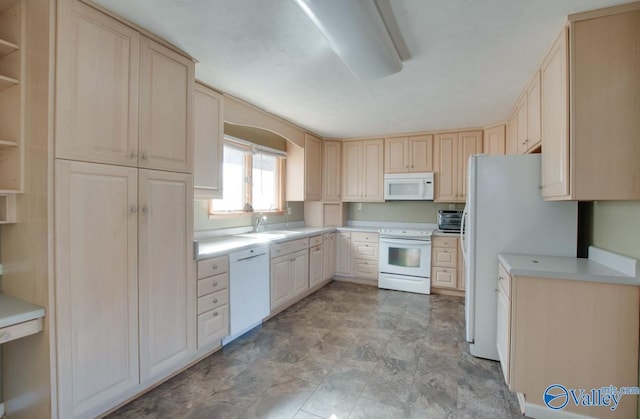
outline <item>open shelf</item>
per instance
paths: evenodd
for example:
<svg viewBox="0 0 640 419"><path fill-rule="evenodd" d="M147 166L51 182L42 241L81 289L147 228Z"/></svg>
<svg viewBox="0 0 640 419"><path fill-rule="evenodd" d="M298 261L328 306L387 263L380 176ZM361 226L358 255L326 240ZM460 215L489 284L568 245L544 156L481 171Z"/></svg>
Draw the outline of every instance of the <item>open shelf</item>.
<svg viewBox="0 0 640 419"><path fill-rule="evenodd" d="M18 45L11 42L0 39L0 58L4 57L18 50L19 49Z"/></svg>
<svg viewBox="0 0 640 419"><path fill-rule="evenodd" d="M18 80L8 77L0 75L0 91L1 91L10 87L12 87L18 84Z"/></svg>

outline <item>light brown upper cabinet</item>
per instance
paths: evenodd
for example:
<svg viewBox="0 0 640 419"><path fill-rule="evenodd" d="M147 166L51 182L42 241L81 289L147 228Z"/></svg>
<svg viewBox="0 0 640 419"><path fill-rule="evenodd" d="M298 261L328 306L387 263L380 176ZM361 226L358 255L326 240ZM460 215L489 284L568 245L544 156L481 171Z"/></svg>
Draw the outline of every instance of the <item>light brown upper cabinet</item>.
<svg viewBox="0 0 640 419"><path fill-rule="evenodd" d="M223 113L223 96L204 85L196 82L194 94L194 190L195 198L206 199L222 198L222 179L224 134Z"/></svg>
<svg viewBox="0 0 640 419"><path fill-rule="evenodd" d="M385 173L422 172L429 172L433 171L433 135L415 135L417 136L385 138Z"/></svg>
<svg viewBox="0 0 640 419"><path fill-rule="evenodd" d="M491 127L484 130L483 139L483 152L492 155L505 155L505 124L495 126Z"/></svg>
<svg viewBox="0 0 640 419"><path fill-rule="evenodd" d="M57 58L56 109L56 157L76 160L191 173L192 168L192 99L194 79L194 61L140 35L133 29L77 1L72 1L62 8L58 28L60 40Z"/></svg>
<svg viewBox="0 0 640 419"><path fill-rule="evenodd" d="M322 140L309 134L305 134L304 148L298 146L288 141L287 142L286 179L286 200L293 201L319 201L322 197Z"/></svg>
<svg viewBox="0 0 640 419"><path fill-rule="evenodd" d="M191 116L193 99L194 73L194 65L193 61L155 42L143 37L141 43L141 62L139 127L140 131L139 144L139 166L144 168L186 172L191 172L193 153L192 141L193 121Z"/></svg>
<svg viewBox="0 0 640 419"><path fill-rule="evenodd" d="M322 201L339 202L341 199L341 141L324 140L322 157L323 161L322 174Z"/></svg>
<svg viewBox="0 0 640 419"><path fill-rule="evenodd" d="M640 79L638 72L640 61L640 2L627 5L569 16L570 37L565 29L545 59L542 68L542 177L544 198L551 200L640 200L640 150L638 139L640 128Z"/></svg>
<svg viewBox="0 0 640 419"><path fill-rule="evenodd" d="M343 142L343 174L342 201L347 202L380 202L384 201L383 167L384 167L384 139L373 139L371 140L347 141Z"/></svg>
<svg viewBox="0 0 640 419"><path fill-rule="evenodd" d="M533 151L540 145L541 139L540 135L541 123L540 111L541 106L540 79L540 73L538 70L523 93L516 107L517 119L517 145L519 154L524 154Z"/></svg>
<svg viewBox="0 0 640 419"><path fill-rule="evenodd" d="M77 1L72 1L61 8L58 29L56 104L56 135L55 153L57 158L124 165L136 167L138 163L138 116L140 64L140 35L133 29Z"/></svg>
<svg viewBox="0 0 640 419"><path fill-rule="evenodd" d="M477 154L482 152L482 131L470 131L466 132L437 134L435 138L434 157L435 155L435 181L436 185L434 197L434 201L439 202L466 202L466 197L467 183L468 161L470 155Z"/></svg>
<svg viewBox="0 0 640 419"><path fill-rule="evenodd" d="M515 109L507 122L506 129L506 139L505 154L509 155L518 154L518 118L517 120L518 115Z"/></svg>

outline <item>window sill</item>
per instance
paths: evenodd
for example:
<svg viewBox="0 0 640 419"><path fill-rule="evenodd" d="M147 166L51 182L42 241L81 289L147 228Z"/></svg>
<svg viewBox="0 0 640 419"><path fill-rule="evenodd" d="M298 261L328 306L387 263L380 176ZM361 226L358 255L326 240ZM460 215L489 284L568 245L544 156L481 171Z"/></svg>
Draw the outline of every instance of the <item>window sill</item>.
<svg viewBox="0 0 640 419"><path fill-rule="evenodd" d="M258 211L250 212L240 211L210 212L208 217L210 220L217 219L227 219L240 218L250 216L256 216L265 215L270 216L285 215L287 211L283 210L276 210L274 211Z"/></svg>

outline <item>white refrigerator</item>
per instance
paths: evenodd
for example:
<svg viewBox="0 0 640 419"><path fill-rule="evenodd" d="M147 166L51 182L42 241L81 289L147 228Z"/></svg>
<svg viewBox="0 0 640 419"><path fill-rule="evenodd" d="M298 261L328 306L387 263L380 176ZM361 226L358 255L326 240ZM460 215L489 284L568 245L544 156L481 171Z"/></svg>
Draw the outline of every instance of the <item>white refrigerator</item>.
<svg viewBox="0 0 640 419"><path fill-rule="evenodd" d="M467 202L463 219L464 229L460 240L466 267L465 280L466 289L465 302L466 340L470 343L470 353L477 357L498 360L496 341L498 263L497 254L503 253L530 254L575 257L577 246L577 202L545 202L541 196L541 162L539 154L501 156L475 155L469 158Z"/></svg>

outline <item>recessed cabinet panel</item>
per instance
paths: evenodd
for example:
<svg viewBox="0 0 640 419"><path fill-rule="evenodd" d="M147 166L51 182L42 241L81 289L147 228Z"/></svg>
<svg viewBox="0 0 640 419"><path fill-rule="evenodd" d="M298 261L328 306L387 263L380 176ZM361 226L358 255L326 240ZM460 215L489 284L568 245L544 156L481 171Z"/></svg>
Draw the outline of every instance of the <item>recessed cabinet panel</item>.
<svg viewBox="0 0 640 419"><path fill-rule="evenodd" d="M201 84L196 83L194 93L194 179L195 197L201 199L207 199L222 198L223 136L223 96Z"/></svg>
<svg viewBox="0 0 640 419"><path fill-rule="evenodd" d="M63 8L60 17L59 32L60 40L57 58L56 121L56 157L61 158L135 166L137 165L138 130L139 50L140 37L136 31L77 1L73 1Z"/></svg>
<svg viewBox="0 0 640 419"><path fill-rule="evenodd" d="M145 170L139 170L139 246L140 338L140 357L141 379L145 381L164 372L195 351L194 327L195 320L192 314L195 297L195 286L191 273L191 247L187 241L191 231L189 214L192 213L192 186L190 175L175 173Z"/></svg>
<svg viewBox="0 0 640 419"><path fill-rule="evenodd" d="M193 126L190 116L192 109L192 100L194 81L194 62L147 38L142 38L141 47L141 63L140 112L139 163L140 167L183 172L190 172L192 165L192 136Z"/></svg>
<svg viewBox="0 0 640 419"><path fill-rule="evenodd" d="M138 321L137 170L132 168L58 160L56 166L55 202L56 206L56 287L59 393L60 397L59 408L61 417L80 417L98 405L111 399L134 387L139 383L138 355Z"/></svg>

